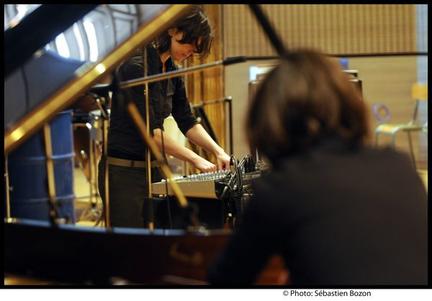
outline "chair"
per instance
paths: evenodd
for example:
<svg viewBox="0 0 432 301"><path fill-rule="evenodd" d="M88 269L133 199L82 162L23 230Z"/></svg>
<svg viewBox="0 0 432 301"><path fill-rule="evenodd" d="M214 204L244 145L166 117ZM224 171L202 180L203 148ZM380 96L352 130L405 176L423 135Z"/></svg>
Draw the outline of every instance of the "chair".
<svg viewBox="0 0 432 301"><path fill-rule="evenodd" d="M427 122L423 125L418 123L417 116L418 118L418 110L420 101L427 101L427 84L423 83L415 83L412 87L412 98L415 99L415 103L413 115L412 119L407 123L398 124L386 123L381 124L376 127L375 132L375 145L378 146L379 135L387 135L392 136L392 140L391 144L393 148L395 148L396 136L398 132L402 131L407 133L411 157L415 168L416 164L412 142L411 132L422 131L424 132L427 131Z"/></svg>

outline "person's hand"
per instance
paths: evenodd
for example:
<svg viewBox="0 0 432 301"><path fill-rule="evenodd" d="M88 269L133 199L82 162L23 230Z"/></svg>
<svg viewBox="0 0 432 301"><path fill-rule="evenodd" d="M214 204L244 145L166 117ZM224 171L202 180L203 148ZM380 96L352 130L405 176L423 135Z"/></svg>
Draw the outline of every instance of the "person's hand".
<svg viewBox="0 0 432 301"><path fill-rule="evenodd" d="M193 161L193 165L202 172L213 172L217 171L217 169L216 165L212 163L201 157L197 156L197 158Z"/></svg>
<svg viewBox="0 0 432 301"><path fill-rule="evenodd" d="M230 168L230 163L231 159L229 155L224 152L218 154L216 154L217 164L218 171L219 170L226 170Z"/></svg>

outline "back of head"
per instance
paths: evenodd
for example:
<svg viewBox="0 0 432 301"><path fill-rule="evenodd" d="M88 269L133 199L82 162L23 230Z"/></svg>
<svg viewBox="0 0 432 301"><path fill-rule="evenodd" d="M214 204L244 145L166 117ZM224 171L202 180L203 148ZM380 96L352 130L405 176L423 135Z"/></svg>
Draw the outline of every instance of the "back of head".
<svg viewBox="0 0 432 301"><path fill-rule="evenodd" d="M364 143L369 134L368 111L358 90L349 81L348 75L343 72L337 62L330 59L318 52L311 50L299 50L290 52L283 57L280 62L265 78L258 88L255 96L252 100L246 119L246 128L248 140L252 149L256 149L273 162L279 159L308 149L321 139L329 135L336 135L349 145L360 145Z"/></svg>

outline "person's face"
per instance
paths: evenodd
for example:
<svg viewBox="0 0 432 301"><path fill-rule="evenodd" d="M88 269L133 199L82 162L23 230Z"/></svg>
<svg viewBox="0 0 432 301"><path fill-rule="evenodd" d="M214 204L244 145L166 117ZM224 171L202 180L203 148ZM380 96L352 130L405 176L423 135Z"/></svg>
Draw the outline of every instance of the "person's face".
<svg viewBox="0 0 432 301"><path fill-rule="evenodd" d="M194 44L190 44L188 43L184 44L177 42L180 41L183 37L183 32L180 32L174 29L169 31L169 33L171 37L171 44L170 53L171 57L175 62L180 63L181 63L197 51L196 47Z"/></svg>

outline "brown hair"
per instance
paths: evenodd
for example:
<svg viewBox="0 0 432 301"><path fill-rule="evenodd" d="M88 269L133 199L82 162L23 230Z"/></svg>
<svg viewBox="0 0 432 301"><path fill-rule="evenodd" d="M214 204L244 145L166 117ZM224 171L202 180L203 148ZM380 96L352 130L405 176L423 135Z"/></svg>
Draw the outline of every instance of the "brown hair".
<svg viewBox="0 0 432 301"><path fill-rule="evenodd" d="M247 137L252 150L256 149L273 162L280 158L296 152L304 151L325 136L335 134L350 146L362 145L369 136L368 110L359 92L349 80L348 75L343 72L338 64L317 51L304 49L291 52L283 57L280 62L265 78L258 88L249 108L246 120Z"/></svg>
<svg viewBox="0 0 432 301"><path fill-rule="evenodd" d="M175 23L169 28L175 28L179 31L184 33L183 38L177 42L184 44L193 44L197 47L197 52L203 59L209 54L213 37L213 30L209 22L208 18L205 14L201 6L197 5L193 5L189 13L184 17ZM154 44L159 53L163 53L169 50L171 45L171 37L168 32L168 29L155 39Z"/></svg>

